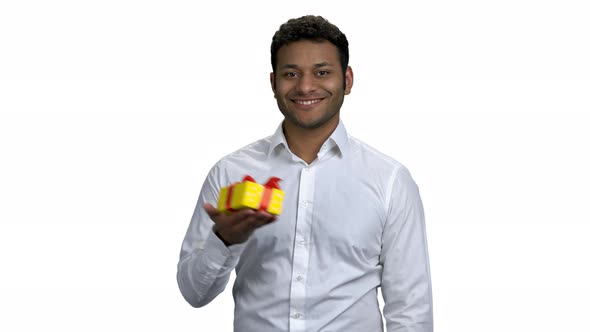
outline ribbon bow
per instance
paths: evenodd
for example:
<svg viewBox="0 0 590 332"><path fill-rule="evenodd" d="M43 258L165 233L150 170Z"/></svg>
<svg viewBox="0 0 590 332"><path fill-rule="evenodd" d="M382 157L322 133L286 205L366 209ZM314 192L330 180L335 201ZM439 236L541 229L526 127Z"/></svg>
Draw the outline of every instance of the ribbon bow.
<svg viewBox="0 0 590 332"><path fill-rule="evenodd" d="M265 189L263 193L260 205L259 210L266 211L270 202L272 195L272 189L280 189L278 182L282 179L275 177L271 177L264 185ZM234 186L240 182L238 182L233 184L229 186L226 202L226 210L231 211L235 211L235 209L231 208L231 199ZM242 183L247 181L255 183L257 182L249 175L246 175L242 180Z"/></svg>

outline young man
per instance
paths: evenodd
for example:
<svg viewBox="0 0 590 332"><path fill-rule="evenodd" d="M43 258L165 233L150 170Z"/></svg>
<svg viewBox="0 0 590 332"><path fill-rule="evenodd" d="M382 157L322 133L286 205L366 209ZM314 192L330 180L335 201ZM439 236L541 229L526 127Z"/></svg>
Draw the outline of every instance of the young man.
<svg viewBox="0 0 590 332"><path fill-rule="evenodd" d="M306 16L284 23L273 37L271 48L272 72L269 79L284 120L273 135L249 145L221 159L211 170L204 184L182 247L178 269L178 284L185 299L195 307L204 306L224 290L233 269L237 270L233 292L235 303L234 330L240 332L299 331L368 332L384 331L377 298L377 288L381 287L385 305L383 311L388 331L432 332L432 310L431 287L423 210L417 186L404 166L347 134L338 114L345 96L350 93L353 83L353 71L348 65L348 41L338 28L320 17ZM278 218L262 211L244 210L228 215L219 213L211 203L216 204L221 187L240 181L245 174L263 182L274 175L281 178L281 188L285 193L282 213Z"/></svg>

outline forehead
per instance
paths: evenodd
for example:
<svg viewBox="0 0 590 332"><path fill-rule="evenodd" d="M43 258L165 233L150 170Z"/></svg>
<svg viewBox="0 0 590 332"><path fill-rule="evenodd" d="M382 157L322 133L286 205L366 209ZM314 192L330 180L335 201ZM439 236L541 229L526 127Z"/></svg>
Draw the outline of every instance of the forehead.
<svg viewBox="0 0 590 332"><path fill-rule="evenodd" d="M286 65L293 65L302 66L318 64L319 63L328 63L329 65L340 66L339 52L337 47L331 43L324 40L320 41L302 40L289 43L280 48L277 53L277 67L279 68Z"/></svg>

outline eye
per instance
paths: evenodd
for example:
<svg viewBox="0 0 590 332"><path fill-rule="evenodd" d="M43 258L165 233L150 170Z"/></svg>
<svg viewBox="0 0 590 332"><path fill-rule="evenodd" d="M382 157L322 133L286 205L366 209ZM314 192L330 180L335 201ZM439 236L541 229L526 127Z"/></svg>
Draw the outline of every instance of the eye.
<svg viewBox="0 0 590 332"><path fill-rule="evenodd" d="M297 73L295 72L287 72L283 75L288 78L292 78L297 76Z"/></svg>
<svg viewBox="0 0 590 332"><path fill-rule="evenodd" d="M325 70L321 70L317 72L316 75L319 76L325 76L329 74L330 72Z"/></svg>

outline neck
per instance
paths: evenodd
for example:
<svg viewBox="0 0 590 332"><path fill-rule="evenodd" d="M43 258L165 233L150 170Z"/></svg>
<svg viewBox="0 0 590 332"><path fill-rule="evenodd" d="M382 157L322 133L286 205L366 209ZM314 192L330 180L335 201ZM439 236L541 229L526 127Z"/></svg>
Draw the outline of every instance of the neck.
<svg viewBox="0 0 590 332"><path fill-rule="evenodd" d="M296 155L307 163L309 164L315 160L320 149L323 144L330 136L336 128L338 124L338 119L336 119L331 123L326 123L325 126L313 129L307 129L298 127L287 121L284 121L283 126L283 131L290 150Z"/></svg>

